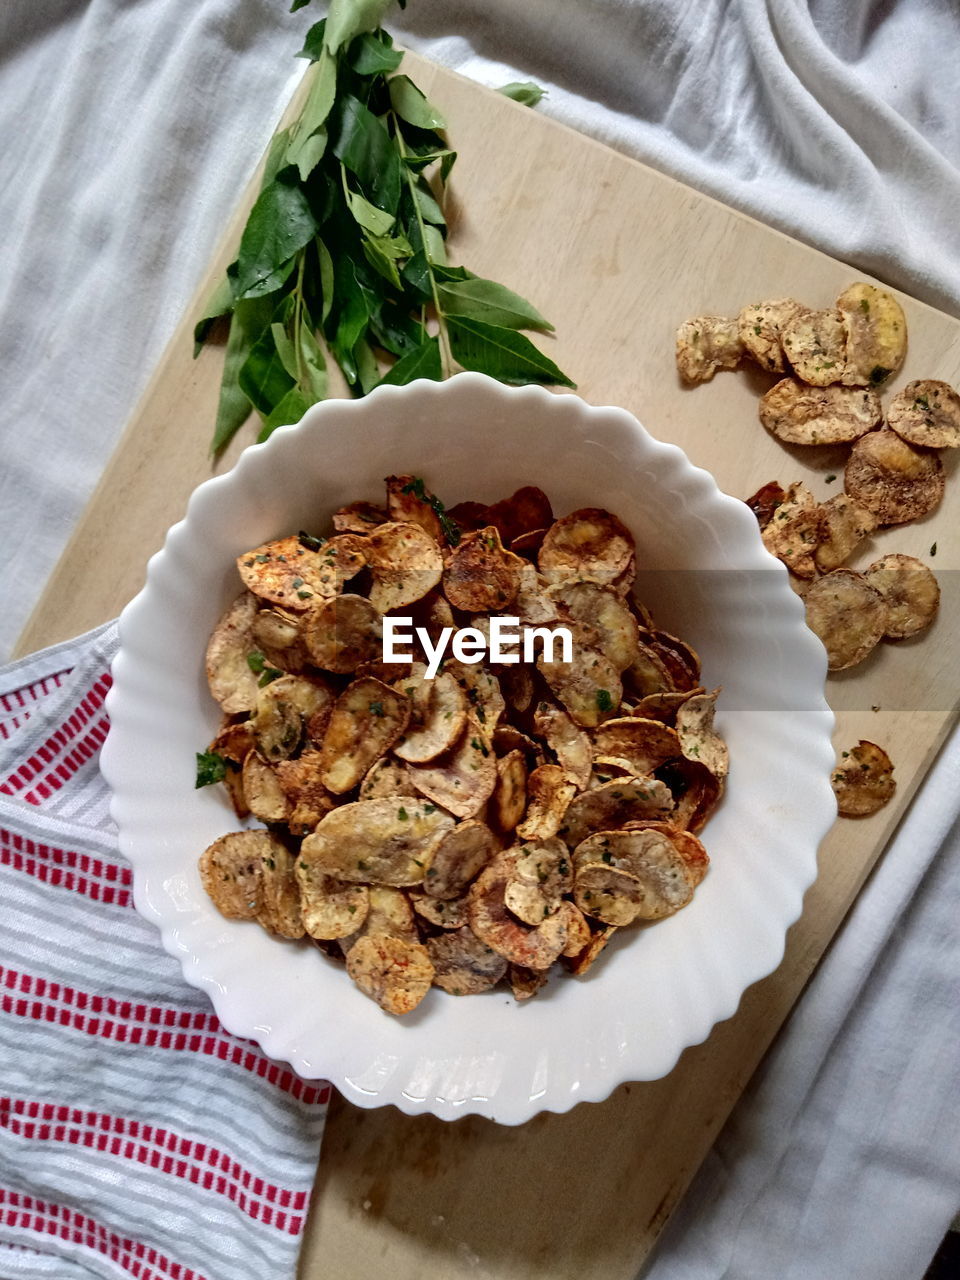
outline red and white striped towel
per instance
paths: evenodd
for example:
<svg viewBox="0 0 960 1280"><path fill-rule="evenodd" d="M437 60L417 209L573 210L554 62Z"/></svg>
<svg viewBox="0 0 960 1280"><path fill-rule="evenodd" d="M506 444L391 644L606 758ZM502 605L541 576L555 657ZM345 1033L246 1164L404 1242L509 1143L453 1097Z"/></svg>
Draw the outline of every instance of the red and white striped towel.
<svg viewBox="0 0 960 1280"><path fill-rule="evenodd" d="M133 1277L145 1280L282 1280L295 1270L323 1128L330 1086L306 1082L221 1026L205 995L185 984L178 966L162 949L158 934L132 908L132 871L119 854L97 759L109 725L103 707L118 637L112 624L0 670L0 1251L0 1276Z"/></svg>

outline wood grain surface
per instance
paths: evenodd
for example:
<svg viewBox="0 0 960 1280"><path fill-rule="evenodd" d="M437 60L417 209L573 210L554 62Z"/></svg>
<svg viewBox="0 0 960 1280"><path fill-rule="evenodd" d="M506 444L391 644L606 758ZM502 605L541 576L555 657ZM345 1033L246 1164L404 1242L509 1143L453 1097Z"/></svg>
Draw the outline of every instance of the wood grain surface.
<svg viewBox="0 0 960 1280"><path fill-rule="evenodd" d="M930 519L874 536L854 566L894 550L929 558L942 582L944 607L930 634L899 645L882 645L864 665L829 680L828 696L838 715L837 746L868 737L890 750L899 784L894 802L870 819L838 823L820 849L820 871L776 973L747 991L736 1015L684 1054L670 1077L654 1083L622 1086L605 1103L581 1105L565 1116L545 1114L516 1129L472 1117L452 1124L403 1116L391 1108L366 1113L338 1100L331 1109L301 1267L302 1280L344 1280L496 1277L501 1280L614 1280L634 1276L864 882L955 718L958 700L957 486L955 461L947 457L947 498ZM686 391L674 374L673 337L678 322L697 313L734 314L747 301L789 295L825 307L860 273L518 105L410 55L406 69L445 112L459 156L449 206L454 258L528 296L558 327L544 347L574 379L586 401L625 405L659 438L676 442L731 494L744 497L768 480L805 480L822 499L841 488L844 450L783 447L758 426L756 400L772 379L758 372L722 373L706 386ZM146 560L183 512L192 489L212 472L206 448L215 414L222 351L209 349L193 362L190 337L196 306L184 318L18 646L21 653L72 635L115 615L142 585ZM907 364L893 387L918 376L960 381L960 323L900 294L911 334ZM251 190L197 294L198 306L232 255ZM214 470L223 471L255 434L252 424Z"/></svg>

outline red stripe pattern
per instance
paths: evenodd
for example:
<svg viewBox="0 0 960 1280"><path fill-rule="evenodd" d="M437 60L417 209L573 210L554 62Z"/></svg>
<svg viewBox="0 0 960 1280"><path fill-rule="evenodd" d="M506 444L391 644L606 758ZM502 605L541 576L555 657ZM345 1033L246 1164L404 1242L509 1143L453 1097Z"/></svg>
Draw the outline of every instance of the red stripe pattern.
<svg viewBox="0 0 960 1280"><path fill-rule="evenodd" d="M34 877L52 887L73 891L107 905L132 906L132 873L129 867L34 840L28 837L0 828L0 864Z"/></svg>
<svg viewBox="0 0 960 1280"><path fill-rule="evenodd" d="M103 673L90 687L61 726L52 734L0 784L0 793L17 796L29 803L38 805L69 781L81 767L96 755L106 738L110 722L102 712L104 699L112 683L109 673Z"/></svg>

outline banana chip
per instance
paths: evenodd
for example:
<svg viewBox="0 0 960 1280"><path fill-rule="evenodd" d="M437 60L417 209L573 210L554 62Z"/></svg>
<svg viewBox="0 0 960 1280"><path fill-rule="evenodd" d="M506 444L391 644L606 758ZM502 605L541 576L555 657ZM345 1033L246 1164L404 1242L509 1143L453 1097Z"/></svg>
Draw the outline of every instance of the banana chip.
<svg viewBox="0 0 960 1280"><path fill-rule="evenodd" d="M548 981L549 975L547 970L538 971L509 963L507 976L515 1000L519 1002L529 999L536 995Z"/></svg>
<svg viewBox="0 0 960 1280"><path fill-rule="evenodd" d="M599 831L583 841L574 852L575 870L575 900L580 910L608 924L625 924L637 919L653 920L672 914L692 900L694 884L685 861L670 838L659 830Z"/></svg>
<svg viewBox="0 0 960 1280"><path fill-rule="evenodd" d="M292 882L293 860L287 847L279 837L261 829L228 833L212 843L201 856L199 868L204 888L222 915L229 919L256 920L272 932L294 938L302 936L303 930L296 893L291 898L287 881Z"/></svg>
<svg viewBox="0 0 960 1280"><path fill-rule="evenodd" d="M738 317L738 334L746 354L769 372L783 372L785 365L782 344L783 331L800 309L800 304L790 298L749 304L741 310Z"/></svg>
<svg viewBox="0 0 960 1280"><path fill-rule="evenodd" d="M300 626L305 615L297 615L278 609L263 608L256 614L251 627L251 633L256 649L262 653L265 667L278 669L288 674L301 674L308 662L308 656L302 641Z"/></svg>
<svg viewBox="0 0 960 1280"><path fill-rule="evenodd" d="M353 802L336 807L321 820L314 833L306 837L301 846L300 857L308 867L314 866L321 872L350 882L398 887L421 884L438 838L454 826L452 817L434 805L403 796Z"/></svg>
<svg viewBox="0 0 960 1280"><path fill-rule="evenodd" d="M640 647L636 619L627 605L612 587L602 587L595 583L585 582L571 582L567 584L560 583L550 589L550 593L567 616L580 623L592 626L597 632L599 649L611 662L619 673L631 667L639 659Z"/></svg>
<svg viewBox="0 0 960 1280"><path fill-rule="evenodd" d="M669 787L657 777L618 778L577 795L568 806L558 833L570 849L576 848L591 832L616 830L623 827L629 822L669 818L674 807L674 801Z"/></svg>
<svg viewBox="0 0 960 1280"><path fill-rule="evenodd" d="M477 994L490 989L503 977L507 969L507 961L478 938L469 927L465 926L453 932L430 938L425 945L435 971L433 980L436 985L454 995Z"/></svg>
<svg viewBox="0 0 960 1280"><path fill-rule="evenodd" d="M590 945L593 936L587 919L571 899L564 899L559 910L566 914L568 932L567 941L561 953L563 957L571 959L580 956L586 947Z"/></svg>
<svg viewBox="0 0 960 1280"><path fill-rule="evenodd" d="M640 635L644 644L655 653L667 670L674 690L690 690L699 683L701 672L701 663L699 655L689 644L665 631L655 629L647 634Z"/></svg>
<svg viewBox="0 0 960 1280"><path fill-rule="evenodd" d="M921 518L937 507L943 496L945 486L943 464L936 452L916 450L888 427L865 436L855 444L847 462L845 472L845 490L854 500L874 513L881 525L898 524Z"/></svg>
<svg viewBox="0 0 960 1280"><path fill-rule="evenodd" d="M451 673L441 672L432 680L422 680L420 688L425 689L427 700L420 723L411 723L404 734L393 747L394 754L402 760L412 763L422 763L435 759L453 746L461 735L467 721L467 700L461 687ZM396 687L403 689L414 687L414 683L401 680Z"/></svg>
<svg viewBox="0 0 960 1280"><path fill-rule="evenodd" d="M691 698L677 709L676 729L684 756L702 764L721 780L726 777L729 767L729 755L726 743L714 728L716 703L720 690L716 689L709 693L704 692Z"/></svg>
<svg viewBox="0 0 960 1280"><path fill-rule="evenodd" d="M295 877L295 858L281 842L262 857L262 903L257 918L262 927L276 936L295 940L304 936L304 927L299 892Z"/></svg>
<svg viewBox="0 0 960 1280"><path fill-rule="evenodd" d="M616 926L602 926L591 933L590 939L581 950L565 962L569 971L576 976L582 976L590 970L602 951L618 930Z"/></svg>
<svg viewBox="0 0 960 1280"><path fill-rule="evenodd" d="M311 661L318 667L339 674L353 673L363 663L376 660L382 653L383 632L382 617L370 601L359 595L343 594L319 604L304 623L302 637Z"/></svg>
<svg viewBox="0 0 960 1280"><path fill-rule="evenodd" d="M786 496L786 492L778 482L772 481L762 486L758 491L745 501L756 517L761 530L767 526Z"/></svg>
<svg viewBox="0 0 960 1280"><path fill-rule="evenodd" d="M540 701L534 714L534 728L557 758L557 762L566 776L580 790L588 785L592 768L592 748L590 739L584 730L578 726L567 712L554 704Z"/></svg>
<svg viewBox="0 0 960 1280"><path fill-rule="evenodd" d="M515 748L497 761L498 781L493 795L492 810L495 823L499 830L509 832L515 828L525 812L527 800L527 769L523 752Z"/></svg>
<svg viewBox="0 0 960 1280"><path fill-rule="evenodd" d="M676 360L678 372L685 384L694 385L710 380L718 369L736 369L744 353L737 320L710 315L693 318L681 324L676 333Z"/></svg>
<svg viewBox="0 0 960 1280"><path fill-rule="evenodd" d="M796 482L789 487L783 500L761 533L762 540L768 551L779 559L798 577L808 579L816 576L817 568L814 556L819 542L823 517L820 506L811 491L801 482Z"/></svg>
<svg viewBox="0 0 960 1280"><path fill-rule="evenodd" d="M879 397L870 389L836 385L811 387L793 378L784 378L762 396L759 406L760 421L774 436L787 443L805 445L826 445L857 440L878 425L883 417Z"/></svg>
<svg viewBox="0 0 960 1280"><path fill-rule="evenodd" d="M497 677L481 664L464 664L455 659L446 659L443 670L453 676L462 688L466 697L470 714L476 717L484 732L489 735L494 732L505 710L506 705Z"/></svg>
<svg viewBox="0 0 960 1280"><path fill-rule="evenodd" d="M569 780L561 766L552 764L545 764L532 771L527 779L527 793L529 798L524 819L516 826L517 834L524 840L539 841L546 840L556 835L568 806L576 792L576 785Z"/></svg>
<svg viewBox="0 0 960 1280"><path fill-rule="evenodd" d="M448 558L442 579L444 595L453 607L469 612L506 613L518 594L524 562L519 556L503 548L498 529L492 524L464 536Z"/></svg>
<svg viewBox="0 0 960 1280"><path fill-rule="evenodd" d="M856 548L877 527L877 516L845 493L838 493L821 506L820 542L814 554L816 566L824 574L843 565Z"/></svg>
<svg viewBox="0 0 960 1280"><path fill-rule="evenodd" d="M446 900L435 898L415 890L409 890L408 897L415 913L434 926L443 929L459 929L467 924L467 900L465 896Z"/></svg>
<svg viewBox="0 0 960 1280"><path fill-rule="evenodd" d="M662 656L649 644L638 641L638 651L633 663L623 674L623 684L634 696L641 698L675 689L673 678ZM682 663L682 673L681 680L685 685L688 681L688 673ZM646 639L652 638L648 633Z"/></svg>
<svg viewBox="0 0 960 1280"><path fill-rule="evenodd" d="M378 885L369 885L369 909L364 921L355 932L340 940L341 949L345 954L359 937L370 936L387 936L405 941L415 942L419 940L414 911L408 894L400 889Z"/></svg>
<svg viewBox="0 0 960 1280"><path fill-rule="evenodd" d="M431 500L436 498L426 490L421 482L411 475L389 476L385 480L389 521L417 524L438 544L442 539L441 523Z"/></svg>
<svg viewBox="0 0 960 1280"><path fill-rule="evenodd" d="M557 912L534 927L517 921L505 904L505 891L518 857L516 849L501 853L482 871L471 887L468 907L470 927L479 939L510 962L534 970L546 970L560 955L567 941L569 924L565 913Z"/></svg>
<svg viewBox="0 0 960 1280"><path fill-rule="evenodd" d="M533 677L529 668L521 665L515 666L506 666L501 676L501 687L507 703L512 710L522 714L528 710L534 698L535 688Z"/></svg>
<svg viewBox="0 0 960 1280"><path fill-rule="evenodd" d="M681 739L676 731L658 720L629 716L611 720L597 729L593 736L594 757L613 757L625 760L635 775L649 775L667 760L684 753Z"/></svg>
<svg viewBox="0 0 960 1280"><path fill-rule="evenodd" d="M551 625L559 619L559 610L549 591L550 584L532 563L525 562L520 573L520 586L513 608L523 623L533 626Z"/></svg>
<svg viewBox="0 0 960 1280"><path fill-rule="evenodd" d="M642 718L660 720L669 725L675 724L676 715L680 706L689 699L705 692L703 686L696 686L692 689L678 692L667 692L650 694L642 698L633 706L632 713Z"/></svg>
<svg viewBox="0 0 960 1280"><path fill-rule="evenodd" d="M227 763L227 768L223 779L234 810L239 819L245 818L250 812L246 799L242 778L242 768L247 757L254 749L254 739L250 721L243 721L238 723L226 725L220 730L208 747L208 751L213 752L222 757Z"/></svg>
<svg viewBox="0 0 960 1280"><path fill-rule="evenodd" d="M815 310L799 305L783 326L781 337L782 347L798 378L811 386L820 387L839 382L847 371L847 336L843 318L838 310Z"/></svg>
<svg viewBox="0 0 960 1280"><path fill-rule="evenodd" d="M373 934L360 937L348 952L346 962L347 972L361 991L375 1001L386 1012L399 1015L411 1012L423 999L433 982L434 968L426 949L421 943Z"/></svg>
<svg viewBox="0 0 960 1280"><path fill-rule="evenodd" d="M369 769L360 786L359 800L375 799L390 796L417 796L418 794L409 778L408 770L403 762L384 756Z"/></svg>
<svg viewBox="0 0 960 1280"><path fill-rule="evenodd" d="M256 712L250 721L256 747L266 761L275 762L290 757L301 744L306 723L319 712L325 713L334 700L329 686L323 680L285 674L259 690Z"/></svg>
<svg viewBox="0 0 960 1280"><path fill-rule="evenodd" d="M567 626L572 637L572 662L547 661L543 652L537 659L537 666L551 691L564 706L575 723L585 728L594 728L604 720L615 714L622 697L622 684L619 673L608 657L589 645L592 630L581 623L569 622Z"/></svg>
<svg viewBox="0 0 960 1280"><path fill-rule="evenodd" d="M911 382L894 397L887 410L886 419L887 425L908 443L924 448L960 448L960 395L946 382L928 379Z"/></svg>
<svg viewBox="0 0 960 1280"><path fill-rule="evenodd" d="M218 622L211 636L206 650L205 669L210 692L225 714L230 715L251 711L256 707L258 690L257 677L248 662L248 657L255 648L252 632L258 609L258 599L249 592L243 592L229 607Z"/></svg>
<svg viewBox="0 0 960 1280"><path fill-rule="evenodd" d="M524 923L537 925L560 909L565 895L572 890L573 878L569 852L563 841L552 836L515 847L516 860L507 880L504 893L504 901L509 910Z"/></svg>
<svg viewBox="0 0 960 1280"><path fill-rule="evenodd" d="M326 729L321 750L323 783L333 794L341 794L357 786L372 764L389 750L403 734L409 719L410 701L390 686L371 677L361 677L346 688L334 704Z"/></svg>
<svg viewBox="0 0 960 1280"><path fill-rule="evenodd" d="M369 911L370 899L368 887L364 884L355 884L327 875L315 865L300 859L296 862L296 876L299 887L304 926L308 935L318 940L337 940L356 932L363 925Z"/></svg>
<svg viewBox="0 0 960 1280"><path fill-rule="evenodd" d="M840 569L829 573L812 584L805 597L806 623L821 640L827 651L829 671L847 669L863 661L875 647L885 633L887 625L887 607L882 597L863 575L846 569Z"/></svg>
<svg viewBox="0 0 960 1280"><path fill-rule="evenodd" d="M336 596L345 580L354 576L363 567L364 558L355 541L344 542L337 538L327 540L317 549L311 549L297 536L290 536L260 546L238 557L237 566L245 586L258 597L272 604L296 611L307 610L325 598Z"/></svg>
<svg viewBox="0 0 960 1280"><path fill-rule="evenodd" d="M657 772L657 778L665 783L673 797L674 809L668 816L671 825L694 832L701 830L721 797L723 790L723 782L700 762L681 757L664 764Z"/></svg>
<svg viewBox="0 0 960 1280"><path fill-rule="evenodd" d="M887 638L898 640L914 635L931 625L939 609L940 591L936 577L930 569L916 558L901 554L889 554L871 564L863 573L865 580L882 598L886 606L886 621L884 634Z"/></svg>
<svg viewBox="0 0 960 1280"><path fill-rule="evenodd" d="M391 522L378 527L369 535L367 557L372 579L369 597L371 604L382 614L403 608L425 597L439 583L443 569L442 556L437 542L418 525L410 522Z"/></svg>
<svg viewBox="0 0 960 1280"><path fill-rule="evenodd" d="M487 509L487 518L483 523L496 526L505 545L512 544L514 540L533 531L547 529L554 521L552 506L546 494L536 486L524 486L516 491L508 498L498 501Z"/></svg>
<svg viewBox="0 0 960 1280"><path fill-rule="evenodd" d="M379 525L388 522L391 518L385 509L367 501L357 501L335 511L332 518L334 529L338 532L347 532L366 535Z"/></svg>
<svg viewBox="0 0 960 1280"><path fill-rule="evenodd" d="M477 815L492 795L497 783L497 760L485 731L476 718L468 715L466 725L457 744L442 756L424 764L409 764L411 782L421 794L460 818L471 818Z"/></svg>
<svg viewBox="0 0 960 1280"><path fill-rule="evenodd" d="M694 887L703 881L709 866L709 856L701 841L691 832L671 824L660 822L645 822L636 824L629 824L628 829L638 829L658 831L667 837L673 844L685 865Z"/></svg>
<svg viewBox="0 0 960 1280"><path fill-rule="evenodd" d="M831 777L832 786L837 799L838 811L841 816L867 816L878 811L892 798L896 788L891 760L885 751L876 744L865 740L860 740L857 746L845 751Z"/></svg>
<svg viewBox="0 0 960 1280"><path fill-rule="evenodd" d="M293 807L281 784L274 768L260 757L256 751L250 751L244 760L242 772L243 793L248 810L259 820L265 823L279 823L289 820Z"/></svg>
<svg viewBox="0 0 960 1280"><path fill-rule="evenodd" d="M454 900L461 896L475 877L492 859L500 848L497 838L482 821L466 820L446 831L435 845L430 862L426 869L423 886L425 894L439 900Z"/></svg>
<svg viewBox="0 0 960 1280"><path fill-rule="evenodd" d="M276 767L276 776L292 806L287 820L292 832L301 835L308 834L335 804L335 797L328 793L323 781L323 754L317 749L306 749L297 758L279 761Z"/></svg>
<svg viewBox="0 0 960 1280"><path fill-rule="evenodd" d="M857 282L847 288L837 300L837 307L841 315L846 333L846 350L847 368L843 378L846 383L878 386L901 367L906 354L907 336L906 320L900 304L887 292L865 282Z"/></svg>
<svg viewBox="0 0 960 1280"><path fill-rule="evenodd" d="M520 534L511 541L510 548L513 552L529 557L532 561L536 560L548 529L545 527Z"/></svg>
<svg viewBox="0 0 960 1280"><path fill-rule="evenodd" d="M635 550L633 537L619 519L607 510L595 508L582 508L556 521L549 529L540 550L538 561L540 572L552 583L566 584L572 580L588 580L598 583L611 583L627 570Z"/></svg>

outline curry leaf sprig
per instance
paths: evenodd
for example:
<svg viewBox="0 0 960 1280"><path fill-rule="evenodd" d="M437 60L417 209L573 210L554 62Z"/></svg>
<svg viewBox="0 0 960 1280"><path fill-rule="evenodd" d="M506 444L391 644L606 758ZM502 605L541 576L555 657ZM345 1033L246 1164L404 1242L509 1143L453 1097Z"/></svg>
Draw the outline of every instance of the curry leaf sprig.
<svg viewBox="0 0 960 1280"><path fill-rule="evenodd" d="M262 185L241 237L238 253L194 330L198 352L219 317L229 317L229 331L212 452L220 452L254 409L262 418L261 441L278 425L297 421L309 406L327 396L327 360L333 358L354 394L365 394L381 383L400 385L418 378L440 380L460 368L483 372L507 383L575 384L520 330L550 331L553 327L530 303L504 286L448 262L442 196L457 154L446 141L444 117L399 68L403 56L379 24L390 0L332 0L327 17L310 28L300 54L313 64L307 97L298 118L275 136L267 158ZM531 101L530 86L509 86L521 100ZM294 0L293 11L311 1Z"/></svg>

